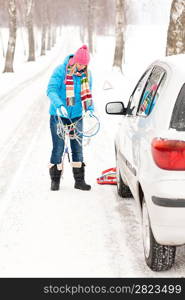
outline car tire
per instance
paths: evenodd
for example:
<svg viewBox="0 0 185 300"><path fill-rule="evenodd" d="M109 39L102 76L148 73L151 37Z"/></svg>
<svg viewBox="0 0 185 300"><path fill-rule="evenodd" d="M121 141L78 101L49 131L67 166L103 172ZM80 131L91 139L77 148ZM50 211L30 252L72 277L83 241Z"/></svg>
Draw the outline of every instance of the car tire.
<svg viewBox="0 0 185 300"><path fill-rule="evenodd" d="M129 187L126 185L124 183L121 176L120 172L118 170L117 179L117 191L119 196L123 198L132 198L133 196L131 192Z"/></svg>
<svg viewBox="0 0 185 300"><path fill-rule="evenodd" d="M142 230L143 238L144 254L146 263L150 268L151 270L156 271L162 271L169 270L172 266L174 264L176 251L176 247L174 246L162 245L157 242L154 237L151 227L147 208L145 200L143 200L142 211Z"/></svg>

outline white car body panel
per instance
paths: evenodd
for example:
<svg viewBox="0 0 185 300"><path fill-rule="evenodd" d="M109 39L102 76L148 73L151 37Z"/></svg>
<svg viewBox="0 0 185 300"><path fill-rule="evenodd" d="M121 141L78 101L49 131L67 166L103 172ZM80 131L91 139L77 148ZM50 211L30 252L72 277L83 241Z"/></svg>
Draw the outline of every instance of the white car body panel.
<svg viewBox="0 0 185 300"><path fill-rule="evenodd" d="M185 243L185 207L165 207L154 204L152 200L152 195L160 198L179 199L185 199L185 171L170 171L159 168L155 163L152 156L151 145L153 138L158 137L169 139L181 140L185 141L185 132L172 129L168 129L177 97L182 86L185 82L185 73L184 69L185 61L185 55L179 55L179 57L173 58L168 58L163 61L156 61L150 66L160 66L166 70L167 76L157 101L152 111L147 117L129 116L124 116L116 137L115 144L117 152L118 167L124 182L127 183L133 195L137 202L139 207L141 206L138 186L140 185L143 191L149 214L152 230L155 238L158 243L165 245L180 245Z"/></svg>

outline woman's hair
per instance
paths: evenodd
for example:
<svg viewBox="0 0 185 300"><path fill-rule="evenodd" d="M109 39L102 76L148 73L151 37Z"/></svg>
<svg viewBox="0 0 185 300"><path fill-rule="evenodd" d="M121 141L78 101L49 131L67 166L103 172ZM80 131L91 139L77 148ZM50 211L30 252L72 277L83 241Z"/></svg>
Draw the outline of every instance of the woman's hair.
<svg viewBox="0 0 185 300"><path fill-rule="evenodd" d="M72 75L70 76L74 75L76 68L76 64L75 64L71 66L70 65L70 70L69 75Z"/></svg>
<svg viewBox="0 0 185 300"><path fill-rule="evenodd" d="M73 76L75 72L77 67L77 63L75 63L75 64L71 66L71 71L70 69L69 75ZM88 78L88 74L87 65L84 69L84 73L85 73L87 78Z"/></svg>

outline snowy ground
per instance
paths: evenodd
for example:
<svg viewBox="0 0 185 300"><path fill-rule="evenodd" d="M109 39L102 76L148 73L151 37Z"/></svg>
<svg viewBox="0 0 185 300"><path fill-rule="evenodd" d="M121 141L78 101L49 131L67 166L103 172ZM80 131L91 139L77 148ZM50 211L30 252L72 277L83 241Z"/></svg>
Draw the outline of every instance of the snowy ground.
<svg viewBox="0 0 185 300"><path fill-rule="evenodd" d="M146 265L144 261L139 219L134 199L128 199L122 200L117 194L115 186L101 186L96 184L96 179L104 169L115 166L114 153L114 136L119 118L106 115L104 109L106 102L110 100L122 100L123 94L126 100L128 79L116 72L112 72L110 67L112 56L111 48L106 54L101 52L102 47L99 48L91 64L94 80L94 97L97 113L101 122L101 130L85 149L87 181L92 185L92 190L88 192L80 191L73 189L73 181L71 169L66 159L64 175L59 192L51 192L47 166L51 149L51 141L49 129L48 100L45 94L47 83L53 69L72 49L81 45L76 42L72 44L63 42L55 48L50 56L37 63L33 70L28 72L28 77L23 76L28 69L28 65L22 65L21 70L11 77L17 81L16 85L6 90L5 82L11 83L10 76L0 75L0 84L5 88L1 90L0 109L0 128L1 132L0 141L0 253L0 277L161 277L180 277L185 276L185 247L178 247L175 265L170 271L161 273L152 272ZM113 48L114 44L110 39L99 41L99 45L107 43L107 47ZM112 85L114 89L106 90L102 89L106 81ZM142 61L144 66L147 61Z"/></svg>

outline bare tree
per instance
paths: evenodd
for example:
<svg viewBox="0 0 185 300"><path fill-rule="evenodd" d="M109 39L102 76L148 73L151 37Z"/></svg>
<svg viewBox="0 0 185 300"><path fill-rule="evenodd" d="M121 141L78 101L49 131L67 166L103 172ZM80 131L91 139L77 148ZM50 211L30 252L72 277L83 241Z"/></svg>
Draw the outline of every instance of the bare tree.
<svg viewBox="0 0 185 300"><path fill-rule="evenodd" d="M80 27L80 41L81 39L82 43L85 43L85 41L87 30L87 17L85 18L84 16L81 20ZM80 4L81 4L79 8L80 10L79 12L82 16L84 13L85 8L85 4L84 0L82 0Z"/></svg>
<svg viewBox="0 0 185 300"><path fill-rule="evenodd" d="M62 32L62 26L78 26L81 39L84 43L88 43L91 53L93 53L95 34L101 34L103 35L110 32L110 28L114 28L114 21L115 9L114 0L36 0L0 0L0 33L4 31L1 28L7 27L9 21L9 31L10 35L9 40L9 46L7 50L7 57L6 64L12 65L11 67L6 66L5 71L9 69L13 71L13 67L14 53L15 49L16 33L17 28L20 28L20 30L22 41L22 45L24 48L24 55L28 56L27 61L34 61L35 59L37 49L39 49L39 54L43 55L46 53L46 49L49 50L55 45L57 37L57 32ZM4 43L4 34L0 35L0 50L6 49ZM8 4L10 5L11 2L11 7L8 14ZM28 41L26 40L25 29L28 37ZM13 5L15 5L15 11L13 11Z"/></svg>
<svg viewBox="0 0 185 300"><path fill-rule="evenodd" d="M24 35L25 31L25 8L22 2L22 0L16 0L17 14L17 28L20 29L20 34L22 42L23 51L25 58L27 53L27 49L26 45L27 47L26 39Z"/></svg>
<svg viewBox="0 0 185 300"><path fill-rule="evenodd" d="M33 20L33 14L34 0L23 0L25 1L26 17L26 23L28 34L28 49L29 47L28 61L35 61L35 42L34 37Z"/></svg>
<svg viewBox="0 0 185 300"><path fill-rule="evenodd" d="M13 66L15 50L16 40L17 21L16 14L16 0L9 0L9 5L8 9L9 15L9 37L7 50L6 55L5 65L3 73L4 72L13 72Z"/></svg>
<svg viewBox="0 0 185 300"><path fill-rule="evenodd" d="M94 0L88 0L88 40L89 50L92 54L93 52L93 35L94 19L94 14L93 16L94 8Z"/></svg>
<svg viewBox="0 0 185 300"><path fill-rule="evenodd" d="M51 40L51 44L52 48L56 43L57 35L57 9L58 9L57 5L57 1L54 1L52 7L52 25Z"/></svg>
<svg viewBox="0 0 185 300"><path fill-rule="evenodd" d="M171 3L170 20L168 29L167 40L166 51L166 55L168 56L176 54L185 53L185 30L184 32L185 24L185 1L183 0L173 0L172 5Z"/></svg>
<svg viewBox="0 0 185 300"><path fill-rule="evenodd" d="M41 55L45 55L46 53L46 38L47 28L48 20L47 16L48 8L48 1L44 2L46 3L41 3L43 4L42 8L43 12L41 15L42 21L42 25L41 42Z"/></svg>
<svg viewBox="0 0 185 300"><path fill-rule="evenodd" d="M124 0L116 0L116 24L115 28L116 40L115 49L113 66L119 67L122 72L122 65L124 57L124 29L125 23L124 8L124 4L125 4Z"/></svg>
<svg viewBox="0 0 185 300"><path fill-rule="evenodd" d="M7 0L5 4L3 0L0 0L0 53L2 53L2 57L5 57L5 43L3 37L3 33L2 35L3 29L2 31L1 27L8 27L8 2Z"/></svg>
<svg viewBox="0 0 185 300"><path fill-rule="evenodd" d="M0 47L2 51L2 56L5 57L5 55L4 44L2 34L0 29Z"/></svg>
<svg viewBox="0 0 185 300"><path fill-rule="evenodd" d="M51 50L52 40L52 29L50 21L48 25L47 36L47 50Z"/></svg>
<svg viewBox="0 0 185 300"><path fill-rule="evenodd" d="M52 12L49 8L48 13L48 18L47 33L47 50L51 50L52 40L52 23L51 25L52 21Z"/></svg>
<svg viewBox="0 0 185 300"><path fill-rule="evenodd" d="M80 5L74 8L77 13L77 17L79 15L83 17L76 19L75 18L76 23L77 21L79 22L80 32L80 38L83 43L87 42L89 46L91 53L93 53L95 49L95 35L97 34L101 34L103 35L110 32L110 28L115 28L115 22L113 23L114 18L115 14L115 5L114 0L80 0ZM73 15L73 19L74 21L74 16Z"/></svg>
<svg viewBox="0 0 185 300"><path fill-rule="evenodd" d="M115 21L113 24L113 22L115 19L115 8L116 10L115 4L115 0L96 0L96 7L94 10L94 31L96 28L96 33L104 35L109 33L110 27L111 27L110 24L113 25L111 29L115 28Z"/></svg>
<svg viewBox="0 0 185 300"><path fill-rule="evenodd" d="M51 44L53 48L56 43L56 40L57 28L54 24L52 28L52 41Z"/></svg>

